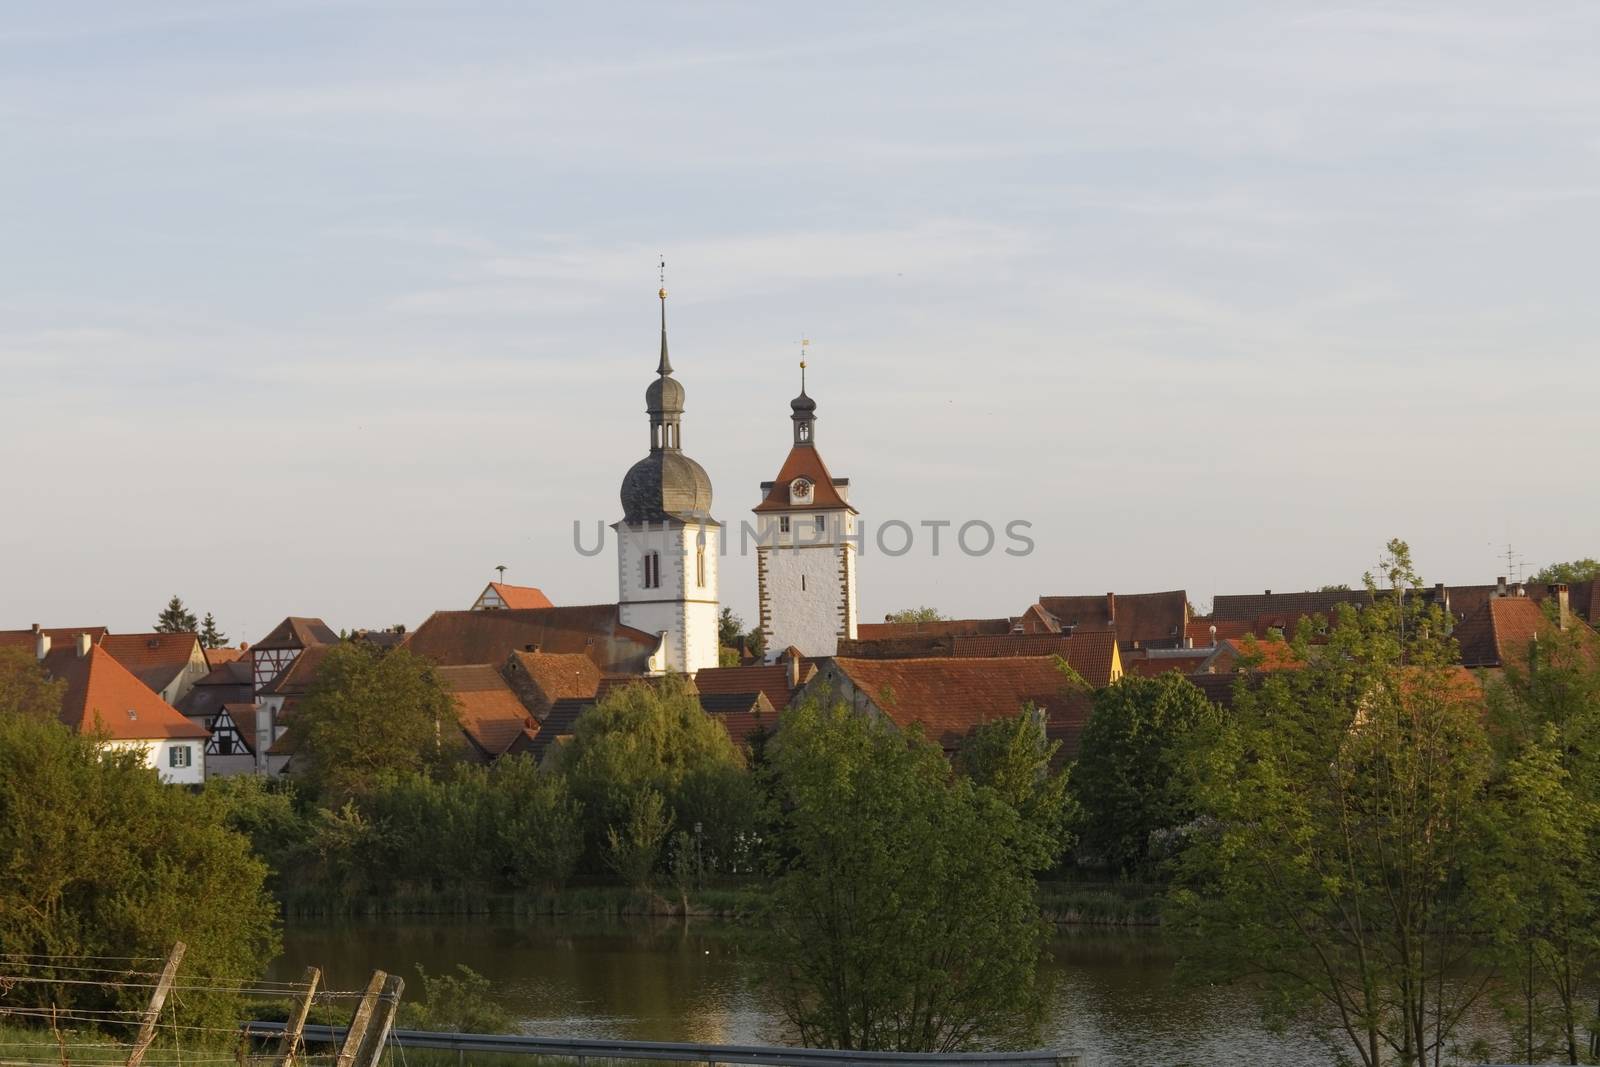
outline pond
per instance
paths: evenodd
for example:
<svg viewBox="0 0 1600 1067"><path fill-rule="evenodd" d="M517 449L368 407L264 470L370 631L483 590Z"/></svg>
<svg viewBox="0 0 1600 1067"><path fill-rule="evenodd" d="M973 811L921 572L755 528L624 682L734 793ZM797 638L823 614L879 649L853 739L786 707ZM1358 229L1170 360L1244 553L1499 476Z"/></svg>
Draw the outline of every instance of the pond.
<svg viewBox="0 0 1600 1067"><path fill-rule="evenodd" d="M599 923L588 920L470 920L370 921L291 925L284 933L284 951L267 977L295 981L310 963L322 967L332 987L359 989L376 967L400 974L416 989L416 965L441 974L463 963L492 980L498 996L526 1034L723 1043L783 1043L783 1023L755 985L753 964L741 951L738 929L714 923ZM1044 1035L1048 1047L1083 1050L1086 1065L1247 1065L1332 1063L1329 1051L1306 1032L1275 1035L1264 1032L1247 997L1231 989L1196 990L1175 985L1173 954L1156 931L1095 931L1062 932L1052 940L1043 973L1050 987L1050 1011Z"/></svg>

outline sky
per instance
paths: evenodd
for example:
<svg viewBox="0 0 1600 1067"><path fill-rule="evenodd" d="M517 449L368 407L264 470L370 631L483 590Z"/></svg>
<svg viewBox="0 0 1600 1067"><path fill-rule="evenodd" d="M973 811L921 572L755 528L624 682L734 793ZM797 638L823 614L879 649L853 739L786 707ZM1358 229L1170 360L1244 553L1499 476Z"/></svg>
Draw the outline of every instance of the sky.
<svg viewBox="0 0 1600 1067"><path fill-rule="evenodd" d="M1589 3L546 4L402 0L11 2L0 11L0 629L100 624L141 631L174 592L236 640L257 640L285 614L320 616L337 629L419 623L434 609L468 607L497 566L563 604L615 601L616 562L575 552L572 525L617 521L621 476L648 448L642 395L657 362L657 257L666 256L672 358L687 395L683 446L712 476L715 515L738 529L787 454L803 336L821 452L872 530L897 519L919 532L911 551L890 557L869 541L858 566L861 618L924 603L956 616L1017 615L1039 595L1185 589L1202 609L1215 594L1357 582L1391 536L1408 540L1427 581L1490 582L1509 567L1600 554L1596 258L1600 219L1600 6ZM966 556L922 522L1027 522L1031 553ZM722 603L755 619L755 559L723 561Z"/></svg>

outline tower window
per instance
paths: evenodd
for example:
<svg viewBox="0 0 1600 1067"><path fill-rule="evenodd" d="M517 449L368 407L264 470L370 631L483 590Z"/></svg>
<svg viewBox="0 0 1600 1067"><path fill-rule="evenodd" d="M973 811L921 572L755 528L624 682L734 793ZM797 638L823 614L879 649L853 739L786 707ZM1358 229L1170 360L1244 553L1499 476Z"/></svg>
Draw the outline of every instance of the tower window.
<svg viewBox="0 0 1600 1067"><path fill-rule="evenodd" d="M802 573L800 582L802 591L806 591L806 576Z"/></svg>
<svg viewBox="0 0 1600 1067"><path fill-rule="evenodd" d="M706 585L705 552L704 545L697 547L696 558L696 569L697 585L702 588Z"/></svg>
<svg viewBox="0 0 1600 1067"><path fill-rule="evenodd" d="M660 557L658 552L651 552L644 555L643 566L643 583L645 588L658 588L660 584Z"/></svg>
<svg viewBox="0 0 1600 1067"><path fill-rule="evenodd" d="M781 533L789 533L791 528L790 517L788 516L780 516L779 527Z"/></svg>
<svg viewBox="0 0 1600 1067"><path fill-rule="evenodd" d="M826 517L823 515L817 515L815 518L815 529L819 532L826 532Z"/></svg>

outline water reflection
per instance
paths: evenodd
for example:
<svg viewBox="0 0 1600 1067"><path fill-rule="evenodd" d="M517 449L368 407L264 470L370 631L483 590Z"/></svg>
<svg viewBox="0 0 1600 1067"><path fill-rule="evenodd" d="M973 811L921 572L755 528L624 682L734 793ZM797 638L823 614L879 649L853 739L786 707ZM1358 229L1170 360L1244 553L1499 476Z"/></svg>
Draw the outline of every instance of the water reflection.
<svg viewBox="0 0 1600 1067"><path fill-rule="evenodd" d="M775 1012L756 989L753 965L742 956L739 930L713 924L639 923L550 920L514 924L496 920L429 920L297 925L285 930L285 951L267 977L294 981L309 963L321 966L331 987L360 988L375 967L415 979L415 963L439 974L463 963L491 979L502 1002L528 1034L727 1043L773 1043L786 1038ZM1304 1032L1277 1036L1261 1031L1249 1000L1233 989L1198 990L1174 985L1174 956L1157 933L1067 932L1053 939L1044 971L1052 1005L1044 1036L1051 1047L1083 1049L1088 1065L1244 1065L1333 1062L1326 1048Z"/></svg>

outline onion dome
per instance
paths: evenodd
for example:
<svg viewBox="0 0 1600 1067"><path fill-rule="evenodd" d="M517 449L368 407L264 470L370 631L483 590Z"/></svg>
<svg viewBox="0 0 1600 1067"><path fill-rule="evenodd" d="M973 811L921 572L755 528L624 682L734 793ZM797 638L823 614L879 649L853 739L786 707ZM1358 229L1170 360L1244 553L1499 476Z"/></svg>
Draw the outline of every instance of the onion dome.
<svg viewBox="0 0 1600 1067"><path fill-rule="evenodd" d="M626 524L649 523L672 520L711 521L712 488L706 470L681 451L681 422L686 390L672 375L668 351L665 316L666 289L662 288L658 294L662 302L660 355L656 379L647 387L645 400L651 428L650 454L631 467L623 479L620 495Z"/></svg>

